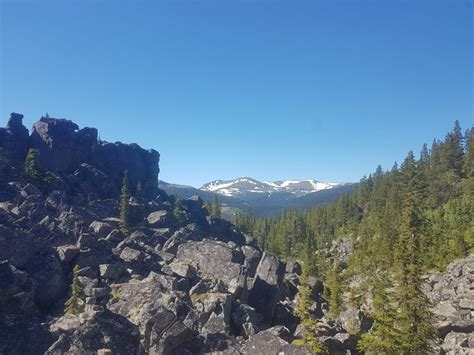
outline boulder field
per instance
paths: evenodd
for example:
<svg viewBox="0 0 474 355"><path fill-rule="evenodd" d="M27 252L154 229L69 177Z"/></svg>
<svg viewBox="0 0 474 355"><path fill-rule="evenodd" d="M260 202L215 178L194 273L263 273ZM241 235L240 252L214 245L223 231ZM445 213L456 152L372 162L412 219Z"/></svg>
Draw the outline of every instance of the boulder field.
<svg viewBox="0 0 474 355"><path fill-rule="evenodd" d="M202 200L195 197L176 203L176 199L157 188L159 153L153 150L145 150L134 144L110 143L99 140L95 128L80 128L72 121L44 117L34 125L31 136L23 125L21 115L13 113L6 128L0 128L0 147L8 165L4 166L0 183L0 354L96 354L99 349L108 349L118 354L311 354L308 349L291 344L303 335L300 320L294 313L298 300L301 265L293 261L284 263L275 256L257 246L252 237L241 233L231 222L209 216ZM433 303L434 321L440 335L439 353L466 354L474 347L473 292L474 260L472 256L451 264L445 272L426 275L425 291ZM310 277L312 311L321 325L317 335L330 354L356 354L357 335L347 330L345 319L330 320L327 316L328 305L323 296L324 284L316 277ZM39 151L39 166L59 176L60 183L47 190L41 189L19 172L30 148ZM128 203L135 214L135 220L129 232L120 231L119 196L123 171L128 170L132 195ZM77 285L80 310L74 314L65 312L65 303L71 295L71 284ZM142 199L133 198L135 186L140 182L146 190ZM361 330L370 328L370 321L361 322ZM363 310L356 310L356 316L362 319ZM338 257L339 249L335 248L332 257ZM343 258L351 251L343 248Z"/></svg>

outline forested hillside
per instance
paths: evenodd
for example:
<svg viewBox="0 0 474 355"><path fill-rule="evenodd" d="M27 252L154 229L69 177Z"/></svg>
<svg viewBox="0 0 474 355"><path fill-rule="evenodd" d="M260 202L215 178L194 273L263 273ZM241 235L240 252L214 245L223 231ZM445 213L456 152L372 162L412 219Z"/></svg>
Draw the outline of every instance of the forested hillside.
<svg viewBox="0 0 474 355"><path fill-rule="evenodd" d="M429 327L430 310L421 289L423 273L428 270L444 268L452 261L472 253L474 246L474 129L470 128L464 133L456 120L453 130L447 134L443 140L434 140L430 149L425 143L417 159L411 150L399 167L396 163L389 171L385 171L379 165L373 174L362 178L356 190L333 203L311 209L302 214L288 210L278 219L254 219L248 214L241 214L236 217L236 224L243 230L255 236L263 246L284 258L297 258L303 261L308 274L323 276L328 287L326 294L330 303L331 313L335 318L346 306L341 298L344 291L356 296L351 301L358 304L369 292L373 297L371 317L376 321L376 326L362 337L359 346L362 350L419 352L425 350L433 336L433 329ZM336 258L328 258L327 248L337 240L348 240L354 249L346 262L342 263ZM357 277L365 280L356 290L349 282Z"/></svg>

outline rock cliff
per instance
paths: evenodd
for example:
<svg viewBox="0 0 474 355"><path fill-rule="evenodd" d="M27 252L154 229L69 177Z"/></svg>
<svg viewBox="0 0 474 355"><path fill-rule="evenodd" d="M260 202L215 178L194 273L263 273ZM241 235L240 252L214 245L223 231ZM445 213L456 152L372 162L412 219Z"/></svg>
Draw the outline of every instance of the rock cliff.
<svg viewBox="0 0 474 355"><path fill-rule="evenodd" d="M157 195L157 190L159 167L159 153L152 149L146 150L135 144L111 143L98 140L98 133L96 129L87 127L81 129L73 121L48 117L42 117L38 122L34 123L31 136L23 125L22 121L23 115L12 113L6 128L0 128L0 146L11 163L19 166L24 162L28 149L36 149L39 153L39 165L66 180L66 185L77 189L77 193L93 198L105 198L114 197L119 194L123 173L127 170L132 192L140 182L144 188L147 198Z"/></svg>

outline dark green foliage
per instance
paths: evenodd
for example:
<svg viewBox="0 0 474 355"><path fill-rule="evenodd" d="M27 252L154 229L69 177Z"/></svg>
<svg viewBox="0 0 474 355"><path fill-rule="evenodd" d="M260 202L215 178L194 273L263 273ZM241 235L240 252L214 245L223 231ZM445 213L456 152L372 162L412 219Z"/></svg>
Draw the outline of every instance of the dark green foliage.
<svg viewBox="0 0 474 355"><path fill-rule="evenodd" d="M214 202L211 204L210 209L210 215L213 217L217 218L221 218L222 211L221 213L222 207L221 203L219 200L217 194L215 194L214 197Z"/></svg>
<svg viewBox="0 0 474 355"><path fill-rule="evenodd" d="M326 354L327 351L318 338L315 333L319 330L319 326L315 316L309 311L312 304L311 295L311 289L307 285L307 278L309 274L308 269L309 265L305 263L303 265L303 271L301 281L301 285L298 289L297 306L294 313L299 317L303 328L303 338L293 341L293 345L306 347L316 354Z"/></svg>
<svg viewBox="0 0 474 355"><path fill-rule="evenodd" d="M75 265L73 269L73 276L72 283L70 287L70 291L71 295L69 299L65 303L65 313L68 314L78 315L81 311L83 302L81 298L81 289L79 283L78 276L79 266Z"/></svg>
<svg viewBox="0 0 474 355"><path fill-rule="evenodd" d="M399 333L395 326L395 322L397 315L397 305L394 298L393 291L391 288L392 284L387 271L382 269L373 275L372 281L373 285L372 291L374 296L372 307L374 307L370 315L375 323L370 332L363 334L358 344L358 348L366 353L381 354L389 354L396 353L399 348Z"/></svg>
<svg viewBox="0 0 474 355"><path fill-rule="evenodd" d="M177 221L177 222L181 224L181 223L185 222L186 218L186 216L183 210L183 207L181 199L177 198L176 198L173 210L173 214Z"/></svg>
<svg viewBox="0 0 474 355"><path fill-rule="evenodd" d="M122 185L120 199L120 228L122 232L126 234L129 233L130 225L130 208L129 204L130 196L129 186L128 171L125 169L124 174L122 181Z"/></svg>
<svg viewBox="0 0 474 355"><path fill-rule="evenodd" d="M27 177L35 179L39 179L40 177L40 169L38 161L39 157L39 151L35 149L29 149L25 161L25 173Z"/></svg>
<svg viewBox="0 0 474 355"><path fill-rule="evenodd" d="M129 206L129 219L130 225L134 226L140 223L144 220L146 212L145 199L144 193L143 186L139 181L135 189L134 200L134 204Z"/></svg>
<svg viewBox="0 0 474 355"><path fill-rule="evenodd" d="M403 193L403 200L400 229L400 233L396 250L396 257L395 274L397 282L396 294L399 313L395 320L395 328L399 332L398 336L401 349L406 353L412 354L425 353L430 350L430 341L435 339L435 332L430 322L432 316L430 310L428 300L422 290L422 264L423 240L426 236L427 228L423 215L426 204L426 186L421 169L418 168L412 152L410 152L402 166L401 173L405 182L402 189Z"/></svg>
<svg viewBox="0 0 474 355"><path fill-rule="evenodd" d="M6 182L8 174L9 161L5 153L4 149L0 147L0 184L4 184Z"/></svg>
<svg viewBox="0 0 474 355"><path fill-rule="evenodd" d="M340 238L354 238L355 250L350 267L356 271L373 271L382 263L395 266L395 253L386 253L395 247L399 241L404 197L411 178L411 170L417 169L418 182L414 189L420 193L419 218L423 220L423 232L420 238L420 246L423 270L434 268L441 269L454 259L472 252L474 247L474 226L473 222L474 208L474 128L468 129L464 138L457 122L453 131L448 133L444 141L434 141L431 150L424 144L419 161L415 159L413 153L408 154L409 165L400 167L396 163L390 171L383 171L380 165L372 175L362 178L355 191L330 204L309 209L302 215L292 210L284 211L279 219L261 218L252 218L249 212L237 214L234 222L245 232L254 236L260 245L276 253L283 258L298 258L304 260L308 248L314 251L325 247L327 243Z"/></svg>
<svg viewBox="0 0 474 355"><path fill-rule="evenodd" d="M60 180L58 176L47 170L40 167L39 162L39 151L35 149L29 149L25 160L24 169L25 174L28 180L35 185L44 192L48 192L54 188L54 186L58 184Z"/></svg>
<svg viewBox="0 0 474 355"><path fill-rule="evenodd" d="M329 304L329 311L328 316L334 319L338 317L340 313L343 309L342 298L343 288L341 276L341 268L336 263L330 270L327 274L325 286L324 291L324 297L328 300Z"/></svg>
<svg viewBox="0 0 474 355"><path fill-rule="evenodd" d="M411 151L400 168L396 163L390 171L385 171L379 166L373 174L362 178L355 191L330 204L313 208L301 215L293 211L286 211L277 219L254 219L248 214L241 214L236 217L236 224L244 231L254 236L260 245L276 253L283 258L296 258L311 262L311 272L323 277L327 288L326 295L330 304L330 316L336 316L343 307L340 297L344 289L355 294L346 283L352 276L359 276L370 281L367 292L371 292L374 299L373 317L376 321L373 330L362 337L360 348L373 353L427 353L429 341L435 336L429 323L430 315L428 303L421 290L421 275L429 269L442 269L455 259L473 253L474 246L474 128L469 128L464 136L457 121L452 131L448 133L443 141L435 140L430 149L424 144L418 161ZM354 249L343 274L328 263L322 250L327 248L330 243L339 239L349 239L353 241Z"/></svg>

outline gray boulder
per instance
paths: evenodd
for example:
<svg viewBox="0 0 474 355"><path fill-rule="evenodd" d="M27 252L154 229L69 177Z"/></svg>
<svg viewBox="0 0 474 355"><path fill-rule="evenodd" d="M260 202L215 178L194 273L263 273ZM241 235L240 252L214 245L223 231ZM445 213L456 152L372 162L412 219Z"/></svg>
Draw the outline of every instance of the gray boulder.
<svg viewBox="0 0 474 355"><path fill-rule="evenodd" d="M11 113L6 128L0 128L0 146L4 151L9 162L18 165L23 164L28 150L29 131L22 123L23 115L16 113Z"/></svg>
<svg viewBox="0 0 474 355"><path fill-rule="evenodd" d="M100 221L93 221L89 227L95 235L99 238L103 238L107 237L110 232L114 229L110 224Z"/></svg>
<svg viewBox="0 0 474 355"><path fill-rule="evenodd" d="M103 264L99 266L100 274L102 278L114 281L119 279L123 274L125 271L125 266L121 263L115 263L113 264Z"/></svg>
<svg viewBox="0 0 474 355"><path fill-rule="evenodd" d="M264 252L257 268L255 278L249 292L249 304L256 309L258 313L264 315L265 319L270 322L272 321L276 305L279 300L283 290L282 282L285 271L285 266L280 262L276 256L268 252Z"/></svg>
<svg viewBox="0 0 474 355"><path fill-rule="evenodd" d="M156 211L149 214L147 218L147 221L150 226L154 228L158 228L166 226L169 221L170 217L169 219L170 214L165 210L159 210L161 211Z"/></svg>
<svg viewBox="0 0 474 355"><path fill-rule="evenodd" d="M129 355L140 354L140 346L139 348L140 335L137 327L130 322L124 317L108 311L103 312L87 312L80 315L80 326L76 328L72 334L67 334L67 329L59 338L44 354L49 355L76 354L78 355L89 354L96 354L99 349L107 349L111 350L112 354L118 354Z"/></svg>
<svg viewBox="0 0 474 355"><path fill-rule="evenodd" d="M244 259L243 255L240 251L230 248L224 243L208 240L204 240L199 242L188 242L180 245L177 251L177 257L180 261L191 263L198 271L199 276L204 279L217 279L222 281L226 286L227 292L240 296L246 289L246 274L245 269L242 264Z"/></svg>
<svg viewBox="0 0 474 355"><path fill-rule="evenodd" d="M74 245L64 245L56 248L57 253L59 258L61 262L62 263L67 265L68 264L79 254L80 249L78 246Z"/></svg>

